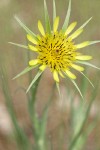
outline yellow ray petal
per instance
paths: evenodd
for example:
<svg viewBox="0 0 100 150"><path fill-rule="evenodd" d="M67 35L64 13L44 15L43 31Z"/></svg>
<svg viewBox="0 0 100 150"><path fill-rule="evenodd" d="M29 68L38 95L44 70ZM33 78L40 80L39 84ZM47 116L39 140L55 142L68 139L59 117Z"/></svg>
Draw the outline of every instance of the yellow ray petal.
<svg viewBox="0 0 100 150"><path fill-rule="evenodd" d="M58 28L59 24L59 17L56 17L54 21L53 27L53 31L56 32Z"/></svg>
<svg viewBox="0 0 100 150"><path fill-rule="evenodd" d="M71 64L72 68L73 68L79 71L84 71L84 68L75 64Z"/></svg>
<svg viewBox="0 0 100 150"><path fill-rule="evenodd" d="M30 66L33 66L38 64L39 62L39 60L37 59L33 59L35 60L30 60L29 63Z"/></svg>
<svg viewBox="0 0 100 150"><path fill-rule="evenodd" d="M42 65L38 68L42 71L44 71L45 70L47 66L46 65Z"/></svg>
<svg viewBox="0 0 100 150"><path fill-rule="evenodd" d="M53 77L56 82L59 82L58 72L55 70L53 72Z"/></svg>
<svg viewBox="0 0 100 150"><path fill-rule="evenodd" d="M83 42L79 44L75 45L75 46L77 49L85 47L89 45L91 43L88 41L84 41L86 42Z"/></svg>
<svg viewBox="0 0 100 150"><path fill-rule="evenodd" d="M37 35L37 37L40 41L41 40L41 36L39 35Z"/></svg>
<svg viewBox="0 0 100 150"><path fill-rule="evenodd" d="M81 60L88 60L92 59L92 56L86 55L82 55L80 56L76 56L76 59Z"/></svg>
<svg viewBox="0 0 100 150"><path fill-rule="evenodd" d="M68 70L65 71L65 72L69 78L74 79L76 79L76 76Z"/></svg>
<svg viewBox="0 0 100 150"><path fill-rule="evenodd" d="M80 35L83 31L83 29L79 29L75 31L70 37L72 39L74 39Z"/></svg>
<svg viewBox="0 0 100 150"><path fill-rule="evenodd" d="M37 46L38 43L39 42L35 40L37 39L34 39L31 35L27 34L27 39L34 44L36 44Z"/></svg>
<svg viewBox="0 0 100 150"><path fill-rule="evenodd" d="M43 36L45 36L45 32L42 24L41 21L38 21L38 28L40 32Z"/></svg>
<svg viewBox="0 0 100 150"><path fill-rule="evenodd" d="M77 22L72 22L74 23L71 23L65 32L65 35L67 35L74 29L77 24Z"/></svg>
<svg viewBox="0 0 100 150"><path fill-rule="evenodd" d="M35 46L28 44L29 49L33 51L38 51L38 50Z"/></svg>

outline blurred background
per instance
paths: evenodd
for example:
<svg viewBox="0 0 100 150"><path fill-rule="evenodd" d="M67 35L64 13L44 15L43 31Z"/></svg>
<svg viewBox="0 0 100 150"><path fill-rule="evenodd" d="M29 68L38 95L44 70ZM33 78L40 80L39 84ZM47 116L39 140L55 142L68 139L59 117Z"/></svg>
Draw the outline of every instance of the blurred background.
<svg viewBox="0 0 100 150"><path fill-rule="evenodd" d="M28 65L27 60L28 62L28 50L21 48L8 44L8 42L20 43L26 45L27 43L26 38L26 34L14 18L15 15L19 17L21 21L27 25L34 33L38 34L37 23L39 19L44 23L44 13L43 0L0 0L0 57L2 64L6 67L8 79L14 106L20 126L24 128L31 141L31 125L28 113L27 104L27 97L25 93L25 88L26 90L29 84L28 74L15 80L12 80L13 77L24 69ZM58 132L61 130L64 135L64 150L66 146L68 141L69 135L71 131L69 130L71 117L70 112L70 101L69 95L73 94L76 91L74 85L73 87L69 81L66 85L62 79L61 82L61 90L63 94L63 100L60 100L56 88L54 94L52 101L52 105L50 108L47 127L47 133L52 140L54 150L58 150L57 146L57 142ZM70 22L74 21L78 21L78 27L91 17L93 17L89 24L85 27L84 32L77 40L77 42L88 40L92 41L95 40L100 40L100 0L72 0L72 8ZM2 85L0 88L0 150L9 150L16 149L16 144L9 136L12 132L12 125L9 114L8 114L2 90ZM38 89L37 100L37 112L41 117L42 110L48 99L52 90L53 82L52 76L48 70L46 70L42 78ZM85 146L85 150L100 150L100 122L99 120L96 126L88 138ZM91 46L81 50L85 53L83 54L88 54L93 56L93 60L91 60L91 63L96 65L96 66L100 67L100 44L95 45ZM60 18L60 23L59 30L62 25L65 18L68 6L68 0L56 0L57 14ZM100 96L99 92L100 90L100 86L98 86L98 89L95 100L92 106L89 117L88 122L92 122L97 114L100 114ZM99 85L100 75L99 71L95 69L88 67L86 72L87 76L91 79L95 86L98 84ZM86 95L85 101L88 101L89 97L91 97L91 94L93 91L92 87L89 84L85 90L85 97ZM51 24L52 22L52 0L47 0L47 4L49 12ZM80 99L78 92L76 92L76 96L74 96L74 105L77 106ZM76 73L78 77L78 83L80 87L83 79L77 71ZM29 57L34 57L32 52ZM36 71L33 71L33 78Z"/></svg>

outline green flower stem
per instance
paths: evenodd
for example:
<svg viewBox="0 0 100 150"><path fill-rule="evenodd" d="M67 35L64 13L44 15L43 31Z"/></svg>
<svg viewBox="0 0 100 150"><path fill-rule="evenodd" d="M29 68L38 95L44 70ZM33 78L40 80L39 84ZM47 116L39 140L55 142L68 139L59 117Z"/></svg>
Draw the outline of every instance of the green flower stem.
<svg viewBox="0 0 100 150"><path fill-rule="evenodd" d="M52 90L46 105L44 106L41 118L41 120L38 120L38 126L39 124L38 129L38 139L35 140L37 140L36 142L37 146L36 144L38 150L47 150L46 145L47 142L46 137L46 127L47 123L48 113L50 106L52 102L53 94L54 94L55 82L52 88Z"/></svg>
<svg viewBox="0 0 100 150"><path fill-rule="evenodd" d="M40 139L38 142L38 150L45 150L45 148L43 139Z"/></svg>
<svg viewBox="0 0 100 150"><path fill-rule="evenodd" d="M41 75L33 85L30 90L30 95L28 101L28 108L30 117L32 124L33 130L33 134L35 142L37 143L37 142L39 138L39 121L38 116L36 112L35 105L36 107L36 96L39 83L39 82L41 78ZM30 59L30 51L27 51L26 58L26 63L28 63ZM32 76L32 72L29 72L29 82L31 82L33 77ZM29 94L28 92L27 95Z"/></svg>
<svg viewBox="0 0 100 150"><path fill-rule="evenodd" d="M38 145L39 135L39 119L35 108L36 106L36 96L39 83L39 82L41 78L41 75L33 85L30 90L30 98L28 100L28 105L29 113L33 128L33 133L34 139L36 143L36 145ZM28 63L30 59L30 51L27 51L26 58L26 63ZM33 77L32 76L32 72L29 72L29 82L31 82Z"/></svg>
<svg viewBox="0 0 100 150"><path fill-rule="evenodd" d="M29 100L29 104L28 102L29 106L29 111L32 123L34 127L34 132L37 137L39 133L39 123L38 116L36 112L35 105L36 107L35 103L36 105L35 101L36 103L36 97L38 86L41 76L40 76L33 86L32 85L31 92L31 98Z"/></svg>

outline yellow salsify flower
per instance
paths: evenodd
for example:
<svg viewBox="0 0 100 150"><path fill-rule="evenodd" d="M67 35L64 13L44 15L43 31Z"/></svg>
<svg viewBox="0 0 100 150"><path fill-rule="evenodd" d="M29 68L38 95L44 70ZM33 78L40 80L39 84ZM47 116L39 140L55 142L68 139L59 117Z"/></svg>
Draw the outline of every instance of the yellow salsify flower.
<svg viewBox="0 0 100 150"><path fill-rule="evenodd" d="M37 55L36 59L30 60L29 63L29 67L25 69L22 73L17 75L15 78L27 72L35 67L39 67L39 71L33 80L29 87L27 91L29 91L29 90L33 84L38 78L46 68L49 68L53 75L53 77L56 83L58 88L59 88L60 76L63 78L69 77L76 87L81 95L82 96L81 92L77 85L75 81L74 81L76 78L75 74L72 73L72 68L78 71L86 77L89 81L92 84L90 80L83 74L84 68L77 63L91 66L95 68L97 67L85 61L92 59L92 56L82 54L81 52L81 48L100 42L100 41L86 41L79 44L75 44L75 38L77 38L83 31L83 29L92 18L88 20L80 27L73 32L73 31L77 24L77 22L75 22L71 23L68 27L71 8L71 0L69 1L69 5L67 13L64 24L60 30L58 30L59 24L59 18L56 14L56 10L55 1L53 0L53 29L51 29L50 20L49 22L49 17L45 0L44 0L45 20L46 29L45 30L40 20L38 22L38 27L40 34L36 35L31 31L16 17L16 19L25 30L27 32L28 46L24 46L19 44L11 43L24 48L27 48L35 53L37 53Z"/></svg>
<svg viewBox="0 0 100 150"><path fill-rule="evenodd" d="M65 32L61 31L63 30L57 31L59 23L59 17L56 17L54 21L53 28L53 30L50 34L46 33L45 32L41 22L39 20L38 23L38 28L41 34L42 35L38 37L37 36L38 40L35 40L32 36L28 34L27 37L27 38L31 43L28 44L29 49L36 52L37 54L37 59L29 61L29 64L30 66L39 65L39 69L42 71L43 71L48 67L49 67L51 72L52 72L54 80L57 82L59 82L59 75L63 77L66 75L70 78L72 79L76 79L76 76L69 70L72 68L73 68L79 71L83 71L84 69L84 68L75 64L77 60L89 60L92 58L91 56L83 55L78 51L78 47L83 47L89 45L89 42L85 42L81 44L75 45L73 41L78 35L82 33L83 29L79 29L69 36L69 34L74 28L76 24L76 22L71 24L66 30Z"/></svg>

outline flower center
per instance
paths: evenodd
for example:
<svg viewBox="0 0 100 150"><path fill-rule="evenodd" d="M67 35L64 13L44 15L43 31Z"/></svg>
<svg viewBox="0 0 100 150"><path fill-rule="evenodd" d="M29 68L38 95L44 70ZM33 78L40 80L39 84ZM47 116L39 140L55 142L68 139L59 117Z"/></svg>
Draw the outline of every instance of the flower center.
<svg viewBox="0 0 100 150"><path fill-rule="evenodd" d="M66 36L61 32L55 32L57 33L53 33L50 35L46 34L45 37L42 37L37 46L38 50L38 59L39 59L41 64L47 65L51 70L52 72L55 68L57 71L64 70L69 67L72 62L75 61L76 52L75 49L73 42L69 39L66 39Z"/></svg>

